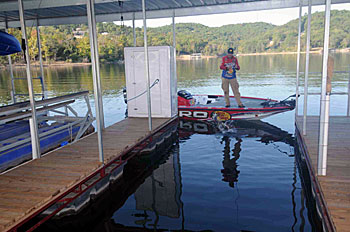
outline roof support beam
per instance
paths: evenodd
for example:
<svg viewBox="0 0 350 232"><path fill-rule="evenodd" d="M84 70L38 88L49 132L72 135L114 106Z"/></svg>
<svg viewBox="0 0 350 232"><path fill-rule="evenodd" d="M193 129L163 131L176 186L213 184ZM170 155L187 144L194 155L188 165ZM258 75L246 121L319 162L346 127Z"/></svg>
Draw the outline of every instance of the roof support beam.
<svg viewBox="0 0 350 232"><path fill-rule="evenodd" d="M298 39L297 56L297 62L296 73L296 97L295 112L295 116L298 116L298 108L299 90L299 84L300 66L300 61L301 43L301 22L302 12L302 8L301 1L303 0L299 0L299 15L298 32Z"/></svg>
<svg viewBox="0 0 350 232"><path fill-rule="evenodd" d="M45 0L41 1L35 0L27 0L23 2L24 6L25 9L28 10L42 8L58 7L69 6L85 5L86 4L86 0ZM4 1L4 2L0 4L1 6L1 11L15 11L19 9L17 3L14 1L8 0L10 1ZM101 3L114 2L116 1L114 0L95 0L95 4ZM122 0L120 1L124 1L126 0Z"/></svg>
<svg viewBox="0 0 350 232"><path fill-rule="evenodd" d="M191 6L193 6L192 2L188 0L184 0Z"/></svg>
<svg viewBox="0 0 350 232"><path fill-rule="evenodd" d="M311 1L313 0L308 0L309 5L308 6L308 12L307 31L306 51L305 76L304 81L304 97L303 116L303 127L302 131L303 135L306 135L306 128L307 112L308 92L308 79L309 73L310 47L311 27L311 7L312 9Z"/></svg>
<svg viewBox="0 0 350 232"><path fill-rule="evenodd" d="M41 47L40 29L39 28L39 20L37 20L36 30L37 38L37 43L39 56L40 68L42 86L44 99L47 99L47 91L45 81L45 76L44 72L43 61Z"/></svg>
<svg viewBox="0 0 350 232"><path fill-rule="evenodd" d="M320 119L319 142L317 165L318 164L317 174L321 176L326 176L327 164L328 140L329 118L330 94L330 89L327 89L327 85L330 84L330 79L327 78L328 74L328 66L329 44L330 20L331 14L330 16L331 0L326 0L325 14L324 37L323 57L322 76L321 92L320 111Z"/></svg>
<svg viewBox="0 0 350 232"><path fill-rule="evenodd" d="M8 55L8 59L10 71L11 83L11 97L12 103L16 103L15 92L14 78L13 69L11 55ZM6 21L6 25L5 32L8 32L7 23Z"/></svg>
<svg viewBox="0 0 350 232"><path fill-rule="evenodd" d="M102 135L102 131L104 127L103 105L102 101L101 90L101 85L99 67L99 61L98 46L97 39L96 24L94 4L94 0L87 0L87 6L88 22L90 38L91 56L92 69L93 81L94 92L95 104L96 115L97 135L98 139L99 159L100 162L104 163L103 140Z"/></svg>
<svg viewBox="0 0 350 232"><path fill-rule="evenodd" d="M247 2L212 5L208 6L200 6L181 8L177 8L162 10L150 10L146 12L147 19L166 18L170 18L174 9L176 17L201 15L216 14L228 13L243 12L265 10L269 10L286 8L299 7L298 1L292 0L268 0L270 1ZM73 21L76 24L83 23L87 23L86 16L76 16L72 17L68 17L40 19L41 26L67 24L72 24ZM120 19L121 14L119 13L96 15L96 22L109 22L116 21L116 19ZM139 12L134 12L123 13L124 20L132 20L133 16L133 13L135 13L135 20L142 20L142 12L138 11ZM20 27L19 21L9 21L9 27ZM312 4L313 6L320 5L324 5L324 0L313 0ZM332 4L348 3L348 0L332 0ZM36 25L36 20L27 20L28 25ZM303 6L307 6L306 0L305 3L303 1ZM1 26L5 27L4 22ZM0 4L1 8L4 5Z"/></svg>
<svg viewBox="0 0 350 232"><path fill-rule="evenodd" d="M151 107L151 103L150 84L149 63L148 48L147 32L146 17L145 0L142 0L142 14L143 18L144 36L144 46L145 66L145 71L147 94L148 115L149 129L149 131L152 131L152 119L151 114L152 116Z"/></svg>
<svg viewBox="0 0 350 232"><path fill-rule="evenodd" d="M173 2L178 6L176 7L182 7L181 3L180 5L176 0L170 0Z"/></svg>
<svg viewBox="0 0 350 232"><path fill-rule="evenodd" d="M26 25L24 17L23 0L18 0L19 11L21 26L22 35L22 39L24 39L25 43L26 72L28 85L29 100L30 102L32 116L29 120L30 125L30 129L32 148L32 153L33 159L41 158L39 157L41 156L40 149L40 145L38 133L38 127L36 111L36 103L34 97L33 83L32 80L30 68L30 60L28 44L26 29Z"/></svg>
<svg viewBox="0 0 350 232"><path fill-rule="evenodd" d="M173 67L174 71L173 69L174 74L173 74L176 81L177 81L177 77L176 62L176 32L175 15L175 11L173 11L172 20L172 24L173 40L173 53L174 59L173 63L174 62ZM175 92L177 93L177 88ZM177 106L177 103L176 104Z"/></svg>

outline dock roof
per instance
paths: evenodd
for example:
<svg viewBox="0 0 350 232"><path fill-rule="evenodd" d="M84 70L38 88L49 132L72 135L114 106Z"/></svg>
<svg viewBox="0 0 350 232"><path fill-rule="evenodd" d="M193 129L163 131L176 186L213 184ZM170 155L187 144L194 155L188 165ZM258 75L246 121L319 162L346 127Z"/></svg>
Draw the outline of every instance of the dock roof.
<svg viewBox="0 0 350 232"><path fill-rule="evenodd" d="M298 7L299 0L146 0L147 19L151 19L171 17L174 13L176 17L215 14L276 9ZM24 0L25 19L28 25L36 25L37 19L40 25L44 26L51 25L87 23L86 10L86 0ZM97 22L103 22L120 21L123 15L123 20L142 19L142 0L95 0L95 12ZM18 8L18 0L0 0L0 28L4 28L7 22L9 27L20 27ZM313 0L312 5L324 5L325 0ZM331 4L348 3L350 0L333 0ZM309 1L303 0L302 3L306 7Z"/></svg>

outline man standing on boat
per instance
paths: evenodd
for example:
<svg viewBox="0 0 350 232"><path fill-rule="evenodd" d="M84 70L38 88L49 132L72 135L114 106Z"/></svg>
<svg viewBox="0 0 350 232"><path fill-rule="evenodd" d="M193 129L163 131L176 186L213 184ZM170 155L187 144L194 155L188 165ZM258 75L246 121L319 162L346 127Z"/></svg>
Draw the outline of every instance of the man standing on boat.
<svg viewBox="0 0 350 232"><path fill-rule="evenodd" d="M222 88L224 92L226 107L230 107L229 88L229 84L231 87L235 98L239 107L243 109L244 106L241 101L240 97L239 86L236 76L236 70L240 70L240 66L239 66L237 58L233 55L233 48L229 48L228 50L228 54L222 58L222 63L220 67L223 71L222 72Z"/></svg>

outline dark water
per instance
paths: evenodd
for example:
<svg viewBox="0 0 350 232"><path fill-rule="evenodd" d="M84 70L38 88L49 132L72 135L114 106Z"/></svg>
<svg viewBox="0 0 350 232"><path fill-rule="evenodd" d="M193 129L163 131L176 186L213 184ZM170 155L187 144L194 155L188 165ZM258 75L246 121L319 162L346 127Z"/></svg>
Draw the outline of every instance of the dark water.
<svg viewBox="0 0 350 232"><path fill-rule="evenodd" d="M148 230L235 231L317 231L319 224L315 219L315 210L305 197L311 195L302 184L300 168L297 164L293 145L294 123L294 112L288 112L267 118L257 124L241 123L231 125L231 129L223 131L206 124L181 122L178 135L168 147L145 158L139 157L125 165L123 177L110 191L100 205L85 210L82 215L58 222L51 221L45 225L51 229L69 228L78 231L143 231ZM283 99L295 92L295 76L296 56L292 55L239 57L241 68L239 75L240 92L244 96L267 97L277 99ZM202 93L221 94L218 66L220 59L191 61L178 61L178 88L188 90L193 93ZM106 65L101 68L106 125L110 125L124 118L125 110L121 90L125 83L124 69L122 65ZM92 91L91 66L77 67L46 68L46 80L50 97L84 90ZM0 103L5 104L10 101L10 82L6 71L0 70ZM344 115L346 111L346 96L331 96L331 115ZM333 79L333 91L347 91L348 74L336 74ZM335 70L349 70L350 54L335 54ZM318 92L320 87L320 74L311 74L309 83L311 92ZM320 72L322 57L318 55L311 55L311 72ZM310 96L310 114L319 114L319 96ZM20 92L26 92L26 83L18 81L15 88ZM85 108L83 101L77 101L74 106L80 113ZM25 76L24 69L16 69L16 76ZM40 92L40 87L37 83L35 90ZM33 69L33 74L37 75L37 69Z"/></svg>

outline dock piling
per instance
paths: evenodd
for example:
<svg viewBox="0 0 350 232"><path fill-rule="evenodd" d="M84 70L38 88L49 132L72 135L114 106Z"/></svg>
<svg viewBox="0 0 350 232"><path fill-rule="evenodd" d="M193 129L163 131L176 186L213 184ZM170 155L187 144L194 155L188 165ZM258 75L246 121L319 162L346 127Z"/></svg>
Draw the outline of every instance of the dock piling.
<svg viewBox="0 0 350 232"><path fill-rule="evenodd" d="M329 110L330 96L330 92L327 92L328 61L329 49L329 40L330 24L330 20L331 0L326 0L325 15L324 43L323 53L322 80L321 90L320 113L320 118L319 141L318 158L317 163L318 167L317 174L322 176L326 176L327 164L327 156L328 140L329 118Z"/></svg>
<svg viewBox="0 0 350 232"><path fill-rule="evenodd" d="M96 20L94 6L94 0L87 0L87 8L88 24L90 36L91 61L92 65L93 84L94 90L95 105L96 113L96 119L98 143L99 157L100 162L104 163L103 143L102 132L103 127L104 129L103 105L101 93L101 85L99 69L99 61L98 46L97 39L96 24Z"/></svg>
<svg viewBox="0 0 350 232"><path fill-rule="evenodd" d="M174 78L175 76L177 80L177 76L176 61L176 32L175 15L175 10L173 10L172 21L172 27L173 37L173 41L174 57ZM177 99L176 101L176 106L177 104ZM177 94L177 90L176 88L176 92ZM177 87L177 84L176 85Z"/></svg>
<svg viewBox="0 0 350 232"><path fill-rule="evenodd" d="M40 69L40 74L42 79L41 84L42 82L43 95L44 99L47 99L47 91L45 83L45 77L43 65L43 61L41 47L40 29L39 28L39 19L37 19L36 27L37 43L39 57Z"/></svg>
<svg viewBox="0 0 350 232"><path fill-rule="evenodd" d="M34 144L34 146L32 146L32 151L34 155L36 153L38 158L40 158L41 153L40 152L40 146L38 132L37 118L36 111L36 105L34 95L33 85L30 68L30 61L29 50L27 41L27 37L25 21L24 15L23 0L18 0L20 20L21 24L22 38L25 42L25 46L26 70L28 86L29 97L30 105L31 105L32 121L33 126L29 129L31 129L31 134L32 144Z"/></svg>
<svg viewBox="0 0 350 232"><path fill-rule="evenodd" d="M309 69L310 51L310 47L311 27L311 14L312 4L312 0L309 0L308 3L308 14L307 29L307 33L306 52L306 61L305 65L304 84L304 97L303 116L304 120L303 121L303 135L306 135L307 108L308 94L308 81Z"/></svg>
<svg viewBox="0 0 350 232"><path fill-rule="evenodd" d="M143 17L144 35L144 45L145 61L145 65L146 81L147 97L148 111L148 115L149 131L152 131L152 121L151 114L152 116L151 109L151 104L150 85L149 66L148 44L147 37L147 32L146 17L145 4L145 0L142 0L142 7Z"/></svg>
<svg viewBox="0 0 350 232"><path fill-rule="evenodd" d="M11 83L11 97L12 103L16 103L15 92L14 78L13 71L11 55L8 55L8 59L10 71ZM5 32L8 33L8 23L6 18L5 25Z"/></svg>
<svg viewBox="0 0 350 232"><path fill-rule="evenodd" d="M296 97L295 112L295 116L298 116L298 108L299 92L299 88L300 62L301 41L301 26L302 8L302 0L299 0L299 15L298 32L298 40L297 57L296 80Z"/></svg>

